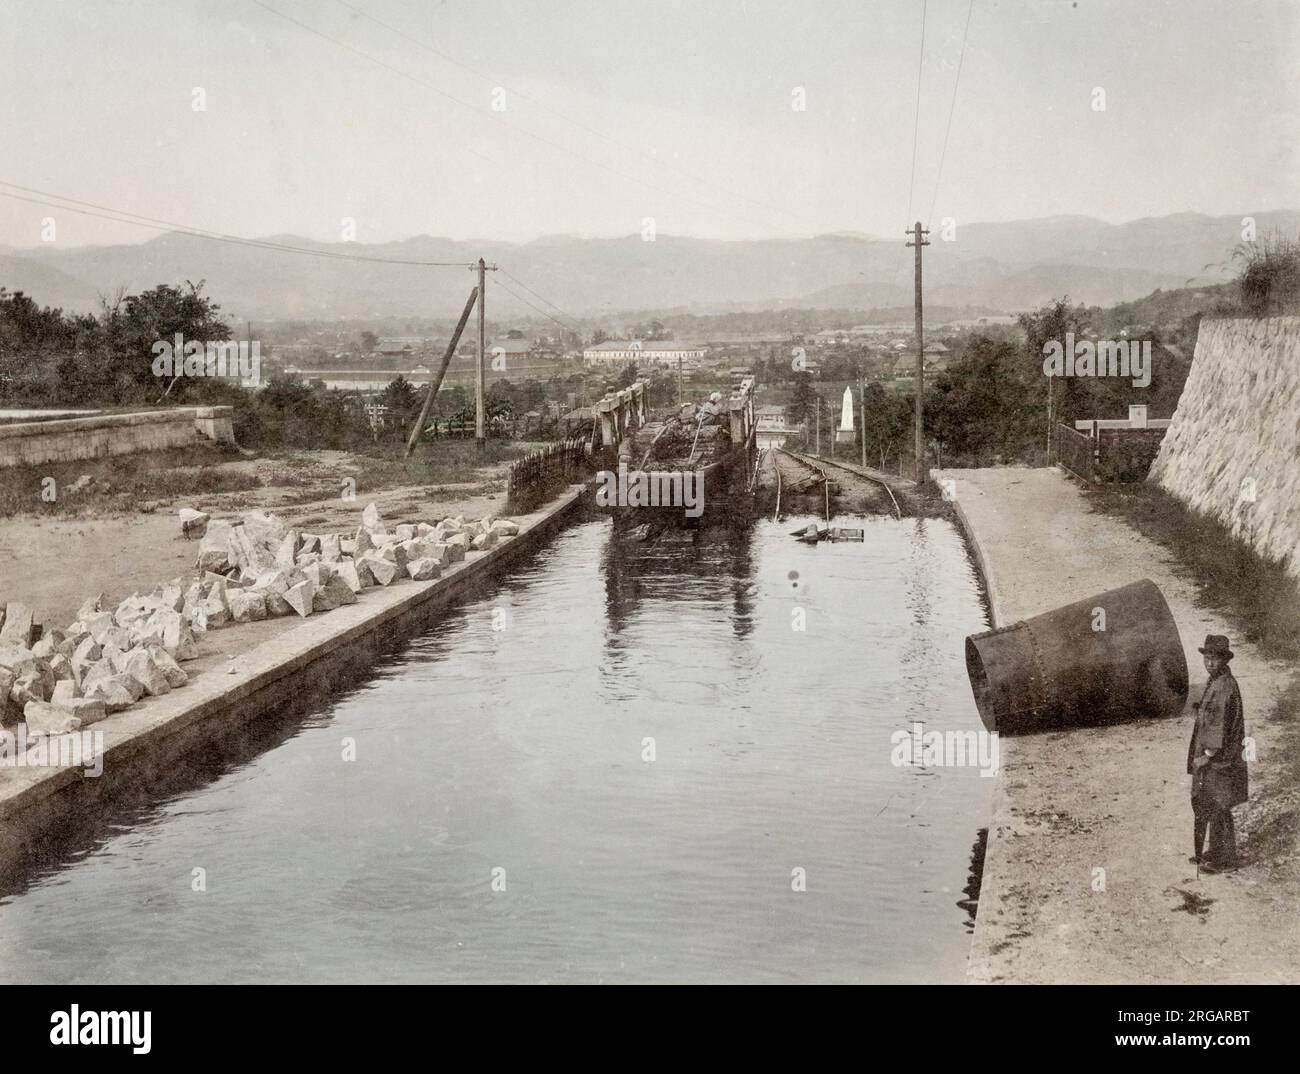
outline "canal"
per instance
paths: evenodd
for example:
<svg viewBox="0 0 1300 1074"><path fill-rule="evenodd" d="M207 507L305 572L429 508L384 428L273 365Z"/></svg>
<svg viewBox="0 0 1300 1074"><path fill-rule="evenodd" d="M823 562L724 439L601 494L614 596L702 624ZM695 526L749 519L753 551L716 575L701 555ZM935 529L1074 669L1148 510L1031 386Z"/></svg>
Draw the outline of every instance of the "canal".
<svg viewBox="0 0 1300 1074"><path fill-rule="evenodd" d="M802 545L787 535L808 519L709 531L703 542L673 531L652 545L615 541L609 519L584 520L321 708L272 720L253 740L158 800L114 810L91 836L35 869L0 895L0 980L12 982L467 981L568 982L711 981L961 981L972 926L971 884L993 783L974 767L898 765L895 733L913 726L962 732L980 727L963 666L963 636L987 626L977 580L958 532L944 519L838 518L836 524L866 527L863 543Z"/></svg>

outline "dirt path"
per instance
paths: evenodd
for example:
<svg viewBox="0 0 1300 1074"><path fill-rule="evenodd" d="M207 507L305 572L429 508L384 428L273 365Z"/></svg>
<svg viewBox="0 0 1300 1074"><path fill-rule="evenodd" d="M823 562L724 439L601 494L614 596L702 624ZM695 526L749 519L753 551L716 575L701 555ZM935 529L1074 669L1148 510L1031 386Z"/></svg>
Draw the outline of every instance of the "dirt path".
<svg viewBox="0 0 1300 1074"><path fill-rule="evenodd" d="M1300 923L1295 912L1300 885L1295 848L1280 859L1261 860L1250 852L1251 823L1265 792L1278 792L1281 775L1278 724L1268 721L1296 669L1264 659L1254 645L1233 636L1234 672L1242 687L1248 733L1258 744L1259 761L1251 767L1252 802L1236 811L1245 865L1235 873L1197 877L1191 853L1191 818L1185 761L1192 720L1190 709L1177 719L1005 739L969 970L973 980L1024 982L1294 982L1300 980ZM955 482L956 503L977 540L998 626L1143 578L1159 585L1180 629L1196 699L1206 679L1198 648L1207 632L1233 634L1222 613L1202 606L1196 585L1159 546L1116 519L1090 512L1079 489L1057 470L991 469L935 472Z"/></svg>
<svg viewBox="0 0 1300 1074"><path fill-rule="evenodd" d="M219 518L234 519L246 510L270 511L303 528L341 532L356 529L366 503L376 501L383 516L393 522L461 514L472 518L504 512L506 462L482 468L478 480L467 483L395 487L368 493L359 480L354 499L343 498L343 478L355 473L345 452L304 452L286 459L264 459L230 462L227 466L252 470L270 484L246 491L164 499L146 505L149 512L100 516L90 512L77 518L22 516L0 520L0 600L18 600L34 608L40 621L65 628L86 598L103 591L114 605L133 592L149 593L158 582L192 572L199 544L181 537L176 511L180 506L196 507ZM277 477L291 480L277 485Z"/></svg>

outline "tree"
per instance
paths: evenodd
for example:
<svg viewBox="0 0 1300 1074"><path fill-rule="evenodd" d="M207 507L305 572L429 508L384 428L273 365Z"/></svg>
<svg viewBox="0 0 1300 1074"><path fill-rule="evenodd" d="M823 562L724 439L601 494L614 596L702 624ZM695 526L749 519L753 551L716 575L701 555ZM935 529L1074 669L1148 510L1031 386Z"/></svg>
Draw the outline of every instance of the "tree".
<svg viewBox="0 0 1300 1074"><path fill-rule="evenodd" d="M1027 393L1027 401L1036 399L1046 406L1049 379L1044 371L1044 345L1053 340L1064 346L1067 332L1073 332L1077 339L1086 335L1086 310L1081 306L1071 307L1067 296L1032 313L1021 314L1018 321L1025 334L1021 378ZM1080 383L1082 378L1060 376L1052 378L1053 422L1069 423L1077 417L1088 416L1080 412L1086 409L1087 388Z"/></svg>
<svg viewBox="0 0 1300 1074"><path fill-rule="evenodd" d="M591 339L591 345L596 346L605 342L609 341L610 337L608 333L602 329L598 328L593 331Z"/></svg>
<svg viewBox="0 0 1300 1074"><path fill-rule="evenodd" d="M391 427L404 430L417 415L422 402L419 391L400 374L388 384L380 395L379 402L388 407L388 422Z"/></svg>
<svg viewBox="0 0 1300 1074"><path fill-rule="evenodd" d="M979 335L968 341L959 358L950 369L936 377L927 406L932 434L948 453L970 457L973 461L987 462L992 454L1020 456L1044 433L1038 420L1042 408L1032 398L1019 372L1019 357L1014 346L1007 341Z"/></svg>
<svg viewBox="0 0 1300 1074"><path fill-rule="evenodd" d="M183 288L164 284L136 295L126 296L120 309L106 310L103 326L110 357L121 363L131 378L151 394L160 395L167 387L152 370L155 357L154 343L173 342L178 333L187 342L225 341L231 338L230 326L220 315L220 306L202 294L203 279L196 284L187 280ZM189 387L182 377L178 387L182 396Z"/></svg>
<svg viewBox="0 0 1300 1074"><path fill-rule="evenodd" d="M786 423L791 426L804 424L812 418L815 412L817 398L813 384L812 374L801 370L794 378L795 384L791 401L786 408Z"/></svg>
<svg viewBox="0 0 1300 1074"><path fill-rule="evenodd" d="M907 441L911 431L912 414L909 401L886 391L880 383L874 381L864 387L861 417L865 441L869 459L878 460L879 468L884 468L891 453Z"/></svg>
<svg viewBox="0 0 1300 1074"><path fill-rule="evenodd" d="M379 338L374 332L367 330L363 330L360 334L360 341L362 353L367 354L372 354L375 350L379 342Z"/></svg>

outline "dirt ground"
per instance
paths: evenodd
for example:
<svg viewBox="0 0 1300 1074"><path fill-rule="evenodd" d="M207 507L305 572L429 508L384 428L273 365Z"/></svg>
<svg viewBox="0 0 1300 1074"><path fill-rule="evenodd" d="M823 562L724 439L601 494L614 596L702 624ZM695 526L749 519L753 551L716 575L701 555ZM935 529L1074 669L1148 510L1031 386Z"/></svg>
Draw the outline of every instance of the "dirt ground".
<svg viewBox="0 0 1300 1074"><path fill-rule="evenodd" d="M113 605L134 592L148 593L158 583L180 575L191 577L199 542L182 538L176 510L187 505L210 513L214 519L237 519L241 512L255 509L274 513L292 524L324 532L356 530L363 508L373 500L384 518L393 523L463 514L470 519L504 512L506 462L484 467L470 483L395 487L368 493L347 452L303 451L282 459L234 459L221 467L257 473L265 485L252 490L148 501L135 513L97 514L93 508L79 515L46 518L30 515L0 519L0 600L18 600L34 608L40 621L65 628L86 598L104 591ZM354 499L344 499L344 480L358 480Z"/></svg>
<svg viewBox="0 0 1300 1074"><path fill-rule="evenodd" d="M1057 470L1014 469L943 471L955 484L956 499L978 540L988 570L990 599L1001 626L1142 578L1154 580L1167 600L1182 638L1191 681L1189 704L1181 717L1004 739L970 967L972 980L1019 982L1300 982L1300 862L1293 832L1276 841L1278 811L1293 807L1296 789L1283 745L1287 726L1294 722L1297 672L1291 665L1265 659L1256 646L1235 635L1228 612L1205 605L1195 581L1159 546L1118 519L1090 512L1079 488ZM1185 755L1193 721L1190 703L1199 697L1207 677L1197 649L1207 633L1227 633L1237 654L1232 666L1243 693L1247 734L1257 742L1258 760L1250 766L1251 800L1235 811L1243 866L1235 872L1198 876L1190 854L1193 833Z"/></svg>

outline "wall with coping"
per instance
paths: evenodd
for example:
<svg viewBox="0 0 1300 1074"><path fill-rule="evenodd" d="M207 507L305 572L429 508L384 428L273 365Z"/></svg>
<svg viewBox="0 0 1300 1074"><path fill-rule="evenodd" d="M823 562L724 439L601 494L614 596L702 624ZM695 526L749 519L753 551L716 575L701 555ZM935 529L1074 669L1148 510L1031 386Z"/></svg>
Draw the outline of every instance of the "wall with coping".
<svg viewBox="0 0 1300 1074"><path fill-rule="evenodd" d="M24 422L0 425L0 468L98 458L190 446L202 440L234 444L232 408L227 406L184 408L47 421Z"/></svg>

